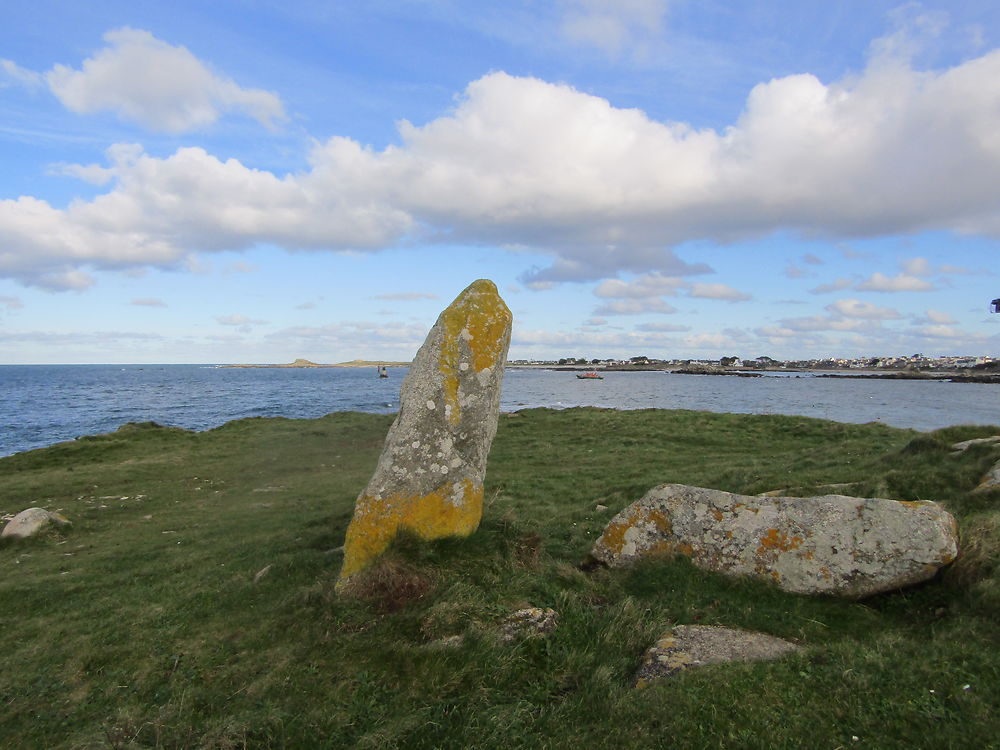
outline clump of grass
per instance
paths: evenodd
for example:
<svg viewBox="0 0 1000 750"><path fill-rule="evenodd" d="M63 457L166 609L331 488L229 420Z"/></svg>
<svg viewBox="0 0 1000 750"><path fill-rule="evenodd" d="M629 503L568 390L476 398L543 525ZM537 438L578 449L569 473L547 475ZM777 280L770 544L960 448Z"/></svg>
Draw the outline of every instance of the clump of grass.
<svg viewBox="0 0 1000 750"><path fill-rule="evenodd" d="M929 453L939 453L948 449L949 443L940 435L932 433L931 434L921 435L912 439L904 446L900 452L904 455L917 455Z"/></svg>
<svg viewBox="0 0 1000 750"><path fill-rule="evenodd" d="M962 527L960 549L960 553L956 561L945 570L944 579L949 585L964 588L968 588L993 577L1000 567L1000 510L976 515L967 519Z"/></svg>
<svg viewBox="0 0 1000 750"><path fill-rule="evenodd" d="M342 595L356 598L366 602L377 612L383 614L392 614L423 598L432 590L434 583L430 575L390 550L368 568L352 576L346 583L341 591Z"/></svg>

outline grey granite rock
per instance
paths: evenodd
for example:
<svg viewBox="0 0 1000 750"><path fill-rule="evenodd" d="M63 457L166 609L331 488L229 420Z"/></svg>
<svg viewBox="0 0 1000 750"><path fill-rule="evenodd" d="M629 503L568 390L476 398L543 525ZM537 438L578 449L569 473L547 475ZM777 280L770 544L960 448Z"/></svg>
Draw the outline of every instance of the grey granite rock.
<svg viewBox="0 0 1000 750"><path fill-rule="evenodd" d="M911 502L830 495L808 498L762 498L676 484L657 486L612 519L590 551L593 558L612 567L624 566L646 556L684 554L701 568L729 574L763 578L790 592L860 598L926 580L957 556L957 526L952 516L934 502Z"/></svg>
<svg viewBox="0 0 1000 750"><path fill-rule="evenodd" d="M972 447L987 446L996 446L1000 447L1000 435L982 438L972 439L953 444L950 449L955 452L963 452Z"/></svg>
<svg viewBox="0 0 1000 750"><path fill-rule="evenodd" d="M634 676L635 687L643 687L653 680L671 676L683 670L719 663L757 661L778 659L801 650L800 646L780 638L761 633L719 626L695 625L675 626L644 653L642 662Z"/></svg>
<svg viewBox="0 0 1000 750"><path fill-rule="evenodd" d="M977 492L982 492L1000 489L1000 461L998 461L984 476L975 490Z"/></svg>
<svg viewBox="0 0 1000 750"><path fill-rule="evenodd" d="M51 512L41 508L35 507L24 510L13 517L4 528L0 536L14 538L25 538L35 535L51 524L63 526L71 522L59 513Z"/></svg>
<svg viewBox="0 0 1000 750"><path fill-rule="evenodd" d="M552 631L558 623L558 615L552 608L528 607L516 611L506 618L501 627L501 641L505 643L511 643L522 638L542 636Z"/></svg>

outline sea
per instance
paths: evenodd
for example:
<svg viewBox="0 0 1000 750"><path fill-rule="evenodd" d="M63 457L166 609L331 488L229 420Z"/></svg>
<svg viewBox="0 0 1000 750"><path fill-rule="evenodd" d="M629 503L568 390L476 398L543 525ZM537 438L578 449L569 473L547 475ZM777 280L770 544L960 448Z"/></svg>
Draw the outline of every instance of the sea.
<svg viewBox="0 0 1000 750"><path fill-rule="evenodd" d="M0 366L0 457L90 435L112 432L124 423L149 421L201 431L235 420L250 417L315 418L339 410L389 414L398 410L400 387L406 368L390 368L388 378L378 378L375 368L230 368L210 365L4 365ZM923 431L959 424L1000 424L1000 385L937 381L860 379L844 377L820 378L817 373L773 373L760 377L686 375L661 372L606 372L603 380L580 380L570 371L507 368L502 385L501 410L512 411L537 407L561 408L592 406L622 409L685 409L736 413L800 415L851 423L875 422Z"/></svg>

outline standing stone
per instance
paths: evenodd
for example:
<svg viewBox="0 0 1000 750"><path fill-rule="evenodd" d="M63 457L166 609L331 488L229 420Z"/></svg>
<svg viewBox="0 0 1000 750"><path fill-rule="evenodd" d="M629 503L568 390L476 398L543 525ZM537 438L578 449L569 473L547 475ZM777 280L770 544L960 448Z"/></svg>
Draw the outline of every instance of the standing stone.
<svg viewBox="0 0 1000 750"><path fill-rule="evenodd" d="M886 499L865 499L836 495L805 498L748 496L676 484L667 484L654 488L611 520L591 550L591 557L612 567L624 566L646 556L684 554L698 567L712 571L763 578L790 592L860 598L926 580L957 556L957 526L953 517L934 502L903 502Z"/></svg>
<svg viewBox="0 0 1000 750"><path fill-rule="evenodd" d="M56 512L50 512L42 508L34 507L20 512L11 519L0 534L1 537L22 538L33 536L51 524L61 526L70 524L68 519Z"/></svg>
<svg viewBox="0 0 1000 750"><path fill-rule="evenodd" d="M374 475L356 501L354 514L346 534L343 565L337 587L374 561L402 528L426 539L468 535L477 529L481 518L486 461L497 427L501 383L510 340L512 315L491 281L480 279L470 285L442 312L415 358L401 388L399 414L390 429Z"/></svg>

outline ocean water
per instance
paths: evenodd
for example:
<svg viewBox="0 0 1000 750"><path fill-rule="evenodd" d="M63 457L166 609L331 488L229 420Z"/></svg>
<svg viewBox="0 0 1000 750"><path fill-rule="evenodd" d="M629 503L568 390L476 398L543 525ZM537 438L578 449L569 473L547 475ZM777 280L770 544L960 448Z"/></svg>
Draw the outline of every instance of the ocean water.
<svg viewBox="0 0 1000 750"><path fill-rule="evenodd" d="M396 412L404 369L390 369L390 378L379 379L374 368L277 369L273 368L221 368L211 365L9 365L0 367L0 457L87 435L111 432L127 422L148 421L202 431L244 417L315 418L335 411ZM506 370L500 407L506 411L535 407L599 406L623 409L676 408L722 412L801 415L854 423L877 422L924 431L957 424L1000 424L1000 385L810 377L772 377L750 378L667 374L662 372L606 373L603 380L578 380L573 372L510 369Z"/></svg>

